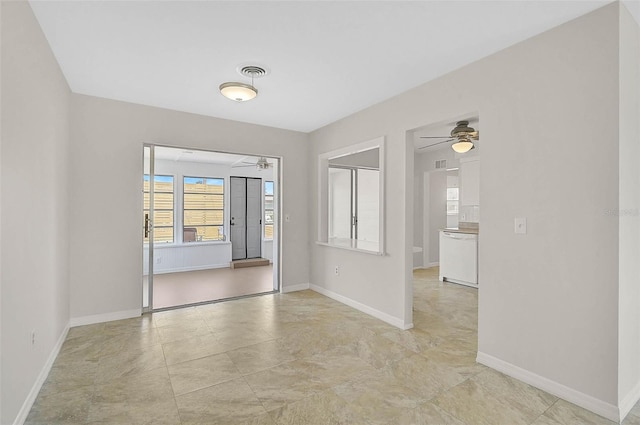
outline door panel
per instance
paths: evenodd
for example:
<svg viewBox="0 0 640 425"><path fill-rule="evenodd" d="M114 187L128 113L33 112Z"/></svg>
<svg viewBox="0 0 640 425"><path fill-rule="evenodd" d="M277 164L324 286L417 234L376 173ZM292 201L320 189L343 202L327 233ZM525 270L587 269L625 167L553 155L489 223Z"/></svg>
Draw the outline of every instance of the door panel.
<svg viewBox="0 0 640 425"><path fill-rule="evenodd" d="M246 226L247 236L246 240L247 254L247 258L257 258L261 257L261 219L262 215L261 208L261 179L255 178L247 178L246 213Z"/></svg>
<svg viewBox="0 0 640 425"><path fill-rule="evenodd" d="M246 178L231 177L230 182L231 195L230 210L231 221L230 232L230 240L232 244L232 259L234 260L247 258L246 231Z"/></svg>

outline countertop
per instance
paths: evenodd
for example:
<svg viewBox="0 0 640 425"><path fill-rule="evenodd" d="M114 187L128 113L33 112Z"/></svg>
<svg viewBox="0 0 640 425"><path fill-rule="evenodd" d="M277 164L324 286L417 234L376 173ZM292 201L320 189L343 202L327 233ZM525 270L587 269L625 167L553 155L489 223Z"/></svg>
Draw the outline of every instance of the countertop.
<svg viewBox="0 0 640 425"><path fill-rule="evenodd" d="M456 227L454 228L447 228L439 229L442 231L454 233L477 234L475 235L479 234L479 228L460 228Z"/></svg>

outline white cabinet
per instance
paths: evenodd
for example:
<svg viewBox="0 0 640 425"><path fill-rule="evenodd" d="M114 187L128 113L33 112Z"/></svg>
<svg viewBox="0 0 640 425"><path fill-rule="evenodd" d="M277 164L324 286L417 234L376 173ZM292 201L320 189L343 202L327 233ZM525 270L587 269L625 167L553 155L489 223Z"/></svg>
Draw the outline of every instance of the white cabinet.
<svg viewBox="0 0 640 425"><path fill-rule="evenodd" d="M461 160L460 165L460 206L476 205L480 205L479 198L480 163L479 159L470 159L465 161Z"/></svg>

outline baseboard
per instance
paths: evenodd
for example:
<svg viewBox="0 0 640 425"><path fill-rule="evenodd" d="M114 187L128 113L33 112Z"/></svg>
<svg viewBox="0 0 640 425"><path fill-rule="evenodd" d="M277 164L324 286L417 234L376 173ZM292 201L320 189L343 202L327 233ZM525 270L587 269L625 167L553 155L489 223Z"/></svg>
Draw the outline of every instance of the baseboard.
<svg viewBox="0 0 640 425"><path fill-rule="evenodd" d="M477 357L477 362L524 382L572 403L615 422L620 422L620 415L618 407L591 396L539 375L482 352L478 352Z"/></svg>
<svg viewBox="0 0 640 425"><path fill-rule="evenodd" d="M425 267L425 268L429 268L439 266L439 262L431 262L433 263L428 263Z"/></svg>
<svg viewBox="0 0 640 425"><path fill-rule="evenodd" d="M159 271L154 269L154 275L163 274L191 271L207 270L212 269L227 268L231 267L229 263L223 263L225 264L206 265L198 266L180 267L168 269L161 270ZM149 274L145 274L146 277Z"/></svg>
<svg viewBox="0 0 640 425"><path fill-rule="evenodd" d="M69 327L73 327L93 324L138 317L142 314L142 309L135 309L133 310L121 311L109 313L85 316L77 317L70 319Z"/></svg>
<svg viewBox="0 0 640 425"><path fill-rule="evenodd" d="M45 364L39 374L12 425L23 425L43 385L46 380L67 336L70 327L69 323L63 331L52 350Z"/></svg>
<svg viewBox="0 0 640 425"><path fill-rule="evenodd" d="M283 286L281 290L281 293L286 293L298 291L306 290L310 289L310 285L309 283L306 283L302 284L286 286L283 285Z"/></svg>
<svg viewBox="0 0 640 425"><path fill-rule="evenodd" d="M628 415L631 410L640 399L640 381L619 403L619 413L620 421L624 420L624 418Z"/></svg>
<svg viewBox="0 0 640 425"><path fill-rule="evenodd" d="M360 311L383 321L401 329L405 330L413 328L413 323L406 323L402 320L383 312L351 299L319 286L311 284L310 289L321 294L354 308Z"/></svg>

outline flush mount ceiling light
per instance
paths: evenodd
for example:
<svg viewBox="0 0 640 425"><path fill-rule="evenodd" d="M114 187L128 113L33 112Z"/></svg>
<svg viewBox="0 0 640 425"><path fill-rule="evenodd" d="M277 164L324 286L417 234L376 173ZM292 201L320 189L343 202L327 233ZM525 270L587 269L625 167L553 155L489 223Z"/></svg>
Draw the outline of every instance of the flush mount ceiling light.
<svg viewBox="0 0 640 425"><path fill-rule="evenodd" d="M256 97L259 91L254 87L253 82L254 78L258 78L266 75L266 70L262 67L251 65L240 67L238 71L240 74L251 78L251 85L238 82L227 82L220 85L219 89L222 95L231 100L239 102L242 102L250 100Z"/></svg>

